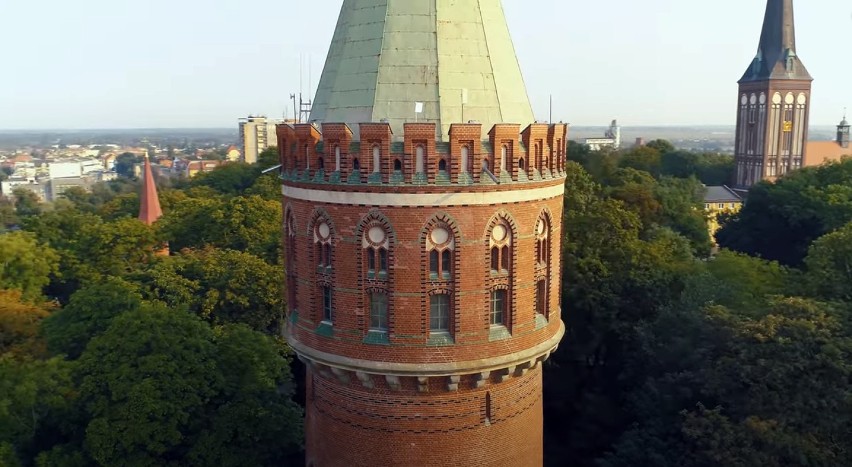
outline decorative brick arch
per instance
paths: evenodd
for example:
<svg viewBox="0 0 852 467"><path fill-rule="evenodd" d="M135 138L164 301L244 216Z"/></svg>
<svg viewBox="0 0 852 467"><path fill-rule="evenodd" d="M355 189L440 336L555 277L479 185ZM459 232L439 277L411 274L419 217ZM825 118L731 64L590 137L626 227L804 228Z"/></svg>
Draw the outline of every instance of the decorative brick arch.
<svg viewBox="0 0 852 467"><path fill-rule="evenodd" d="M449 214L445 212L438 212L427 221L421 230L419 238L421 254L421 282L424 286L421 301L421 330L425 336L429 333L430 301L432 296L438 294L449 294L452 307L452 313L450 317L450 332L453 336L460 325L461 315L460 310L461 306L459 298L456 293L458 277L456 272L460 270L461 255L460 250L460 244L462 237L457 221ZM452 237L454 245L453 249L452 274L450 281L434 280L430 279L430 271L429 258L430 252L428 235L435 229L440 227L445 227Z"/></svg>
<svg viewBox="0 0 852 467"><path fill-rule="evenodd" d="M483 238L483 243L486 262L488 269L482 273L486 276L486 289L489 293L488 305L482 318L486 329L490 328L491 299L490 295L493 290L506 290L509 303L506 310L508 317L505 321L505 326L511 333L516 320L516 306L517 302L516 283L516 275L515 270L517 265L520 235L517 223L512 215L508 211L502 210L495 213L487 224ZM491 238L493 229L503 221L508 225L511 236L510 254L508 276L495 276L490 273L491 263Z"/></svg>
<svg viewBox="0 0 852 467"><path fill-rule="evenodd" d="M333 220L326 210L316 206L307 225L306 233L308 242L308 260L309 277L313 277L312 283L310 297L310 319L317 324L323 319L317 319L323 315L319 309L324 304L317 298L322 295L317 289L327 287L331 289L331 307L334 311L334 288L337 282L335 277L337 269L334 265L337 257L337 247L341 246L337 238L337 231ZM317 254L314 230L319 222L325 222L329 228L329 243L331 247L331 252L326 259L327 263L331 265L330 272L320 272L320 267L316 264Z"/></svg>
<svg viewBox="0 0 852 467"><path fill-rule="evenodd" d="M355 230L355 254L356 262L359 266L357 277L358 290L363 290L359 296L356 309L364 310L364 313L358 313L358 327L365 335L369 332L370 326L369 320L370 316L369 303L365 296L372 293L384 293L387 297L388 325L388 333L392 334L394 326L394 303L393 296L395 249L397 238L396 232L388 217L377 209L373 209L362 217ZM363 240L369 229L374 226L382 226L388 238L387 249L388 272L386 280L373 280L366 277L365 258L365 248L362 244Z"/></svg>
<svg viewBox="0 0 852 467"><path fill-rule="evenodd" d="M545 318L549 320L553 311L558 308L552 306L553 303L552 296L558 296L558 292L554 292L554 272L559 265L554 265L554 245L560 245L554 234L555 232L552 213L547 207L544 207L537 218L534 233L536 244L535 248L538 256L540 236L538 232L538 227L541 222L545 222L547 230L545 243L546 249L546 257L543 264L539 264L537 260L534 264L535 269L534 273L536 301L534 306L538 308L539 300L542 300L546 311ZM545 281L545 295L543 299L538 296L540 292L538 285L541 280ZM558 258L558 251L555 256Z"/></svg>
<svg viewBox="0 0 852 467"><path fill-rule="evenodd" d="M285 270L286 274L285 278L286 290L284 294L286 306L285 310L288 318L293 311L297 311L294 306L297 301L298 280L296 250L296 243L297 228L295 218L291 204L288 202L284 208L284 214L283 227L284 233L282 241L283 245Z"/></svg>

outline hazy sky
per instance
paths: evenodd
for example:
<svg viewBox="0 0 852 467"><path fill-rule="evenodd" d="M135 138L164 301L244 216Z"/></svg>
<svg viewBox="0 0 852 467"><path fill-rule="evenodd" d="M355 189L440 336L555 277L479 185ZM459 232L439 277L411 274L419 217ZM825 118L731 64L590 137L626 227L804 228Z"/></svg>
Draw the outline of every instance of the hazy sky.
<svg viewBox="0 0 852 467"><path fill-rule="evenodd" d="M289 104L289 93L300 90L299 55L312 56L313 86L317 85L342 0L0 0L0 129L51 128L235 127L237 118L251 113L281 116ZM554 96L554 119L578 125L603 125L616 116L623 125L734 124L736 83L755 54L766 0L503 0L534 111L541 120L547 117L549 93ZM852 108L852 63L849 40L852 29L852 3L848 0L797 1L798 53L815 79L812 124L835 125L846 105ZM304 71L303 89L308 93L308 71Z"/></svg>

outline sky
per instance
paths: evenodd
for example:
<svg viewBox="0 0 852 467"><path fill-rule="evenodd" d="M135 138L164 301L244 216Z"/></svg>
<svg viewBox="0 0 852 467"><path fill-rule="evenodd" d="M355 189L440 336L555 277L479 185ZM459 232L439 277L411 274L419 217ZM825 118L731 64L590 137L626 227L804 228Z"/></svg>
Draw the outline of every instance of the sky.
<svg viewBox="0 0 852 467"><path fill-rule="evenodd" d="M279 117L292 107L288 97L293 91L312 96L323 66L342 0L0 0L0 130L23 129L189 128L236 127L238 117L257 114ZM546 120L552 93L554 119L577 125L606 125L615 117L624 126L673 125L734 125L737 81L755 56L766 0L502 0L535 115ZM852 65L849 38L852 27L852 3L848 0L796 1L798 54L815 79L811 115L813 125L836 125L846 106L852 107Z"/></svg>

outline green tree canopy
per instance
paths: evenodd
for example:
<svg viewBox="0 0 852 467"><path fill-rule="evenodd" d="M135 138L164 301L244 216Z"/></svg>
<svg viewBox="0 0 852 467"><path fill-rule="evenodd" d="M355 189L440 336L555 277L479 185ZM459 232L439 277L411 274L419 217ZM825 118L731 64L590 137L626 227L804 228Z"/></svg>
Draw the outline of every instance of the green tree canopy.
<svg viewBox="0 0 852 467"><path fill-rule="evenodd" d="M773 183L765 182L757 184L750 190L747 203L738 214L728 219L716 236L717 240L721 246L748 254L779 262L789 266L801 266L812 242L824 235L842 227L852 220L852 158L843 162L798 170L785 176Z"/></svg>
<svg viewBox="0 0 852 467"><path fill-rule="evenodd" d="M184 465L280 465L300 447L301 425L299 409L290 401L292 389L285 359L272 340L242 327L230 327L215 331L193 315L156 305L147 306L118 316L106 332L92 341L81 358L77 376L81 381L81 399L91 417L87 425L85 446L99 464L158 465L173 463Z"/></svg>
<svg viewBox="0 0 852 467"><path fill-rule="evenodd" d="M142 304L142 298L137 286L118 278L110 277L101 282L94 283L74 293L67 305L44 321L44 333L49 349L55 354L64 354L71 359L77 359L82 353L89 341L101 334L108 328L115 317L140 308Z"/></svg>
<svg viewBox="0 0 852 467"><path fill-rule="evenodd" d="M805 260L807 282L810 293L818 297L833 300L840 300L852 302L852 221L840 229L820 238L813 243Z"/></svg>
<svg viewBox="0 0 852 467"><path fill-rule="evenodd" d="M262 259L247 253L209 248L198 251L186 251L180 255L171 257L153 266L142 279L147 285L150 296L174 307L186 307L192 312L214 324L243 323L258 331L276 330L283 315L283 301L281 289L283 282L283 272L280 267L266 263Z"/></svg>
<svg viewBox="0 0 852 467"><path fill-rule="evenodd" d="M21 291L25 298L32 299L42 296L43 289L50 281L50 276L57 271L59 258L56 252L51 248L39 243L33 234L18 231L0 234L0 278L0 289L17 289Z"/></svg>

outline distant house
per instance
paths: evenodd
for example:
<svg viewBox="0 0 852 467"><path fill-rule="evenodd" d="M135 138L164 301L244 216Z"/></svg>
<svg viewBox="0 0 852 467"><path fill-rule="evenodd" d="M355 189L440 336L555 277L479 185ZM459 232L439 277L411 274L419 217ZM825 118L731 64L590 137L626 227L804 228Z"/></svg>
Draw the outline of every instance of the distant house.
<svg viewBox="0 0 852 467"><path fill-rule="evenodd" d="M837 127L837 136L835 141L808 141L806 154L805 166L821 165L827 162L839 161L845 157L852 157L852 147L850 147L850 126L845 116Z"/></svg>
<svg viewBox="0 0 852 467"><path fill-rule="evenodd" d="M223 164L223 161L207 160L201 160L199 161L188 161L185 169L184 174L187 178L191 178L199 173L208 172L213 170L219 166Z"/></svg>
<svg viewBox="0 0 852 467"><path fill-rule="evenodd" d="M738 212L742 208L743 200L734 190L727 186L707 186L704 198L705 211L708 218L708 227L711 239L715 245L715 233L719 230L720 226L717 219L719 214L726 213L732 214Z"/></svg>

